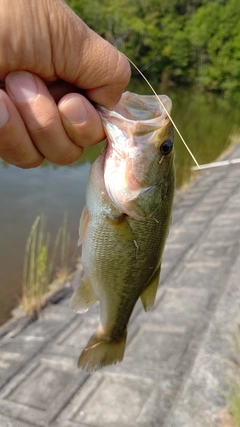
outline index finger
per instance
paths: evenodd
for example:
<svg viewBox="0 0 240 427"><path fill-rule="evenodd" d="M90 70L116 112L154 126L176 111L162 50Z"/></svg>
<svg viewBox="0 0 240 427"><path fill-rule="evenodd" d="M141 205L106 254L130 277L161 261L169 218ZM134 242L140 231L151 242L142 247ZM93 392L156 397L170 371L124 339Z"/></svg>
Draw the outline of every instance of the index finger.
<svg viewBox="0 0 240 427"><path fill-rule="evenodd" d="M65 9L64 18L61 14L61 22L53 27L54 33L52 36L52 48L54 52L54 65L56 73L58 77L85 90L86 95L94 102L101 104L110 109L118 102L125 88L129 82L131 74L129 62L126 57L122 54L113 46L93 31L65 4Z"/></svg>

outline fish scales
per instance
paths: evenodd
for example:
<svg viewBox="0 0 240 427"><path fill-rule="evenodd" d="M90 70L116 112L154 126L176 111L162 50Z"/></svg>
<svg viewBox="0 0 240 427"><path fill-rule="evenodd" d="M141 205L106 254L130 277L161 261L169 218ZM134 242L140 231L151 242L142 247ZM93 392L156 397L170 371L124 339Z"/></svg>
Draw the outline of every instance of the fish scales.
<svg viewBox="0 0 240 427"><path fill-rule="evenodd" d="M100 303L100 325L91 338L79 358L79 367L92 371L106 365L115 363L123 359L127 332L127 324L139 296L146 311L153 305L158 285L162 255L171 219L171 213L174 191L174 181L173 128L165 112L151 96L140 96L126 92L114 111L109 111L100 106L99 110L108 139L107 146L92 166L87 190L86 207L83 211L80 223L80 243L82 243L82 261L85 275L82 282L73 296L71 304L72 308L79 312L84 312L99 299ZM165 96L161 97L170 112L172 102Z"/></svg>

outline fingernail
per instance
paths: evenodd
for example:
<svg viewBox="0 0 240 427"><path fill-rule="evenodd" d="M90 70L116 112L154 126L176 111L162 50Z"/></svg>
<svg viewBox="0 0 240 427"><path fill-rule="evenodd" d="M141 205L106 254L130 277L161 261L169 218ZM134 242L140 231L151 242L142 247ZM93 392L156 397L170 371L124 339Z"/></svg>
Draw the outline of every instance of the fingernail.
<svg viewBox="0 0 240 427"><path fill-rule="evenodd" d="M4 100L3 100L1 96L0 97L0 127L3 127L7 122L9 118L9 113Z"/></svg>
<svg viewBox="0 0 240 427"><path fill-rule="evenodd" d="M6 86L11 96L15 102L23 103L28 102L36 97L38 94L36 82L31 74L27 72L11 72L6 78Z"/></svg>
<svg viewBox="0 0 240 427"><path fill-rule="evenodd" d="M79 100L79 98L73 96L73 97L66 100L61 101L60 105L59 103L59 108L62 113L64 116L70 123L75 124L81 124L85 122L86 121L88 117L88 113L86 109Z"/></svg>

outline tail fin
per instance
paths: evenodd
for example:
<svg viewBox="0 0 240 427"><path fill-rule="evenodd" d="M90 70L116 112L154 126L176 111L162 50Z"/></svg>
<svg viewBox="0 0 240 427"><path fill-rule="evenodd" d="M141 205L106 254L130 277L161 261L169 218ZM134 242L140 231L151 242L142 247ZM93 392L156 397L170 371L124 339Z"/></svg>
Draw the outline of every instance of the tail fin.
<svg viewBox="0 0 240 427"><path fill-rule="evenodd" d="M122 337L118 340L112 340L108 337L97 331L92 335L87 345L80 355L78 362L78 368L85 368L86 371L91 372L101 368L107 365L115 364L123 359L125 348L127 333L127 331L125 331Z"/></svg>

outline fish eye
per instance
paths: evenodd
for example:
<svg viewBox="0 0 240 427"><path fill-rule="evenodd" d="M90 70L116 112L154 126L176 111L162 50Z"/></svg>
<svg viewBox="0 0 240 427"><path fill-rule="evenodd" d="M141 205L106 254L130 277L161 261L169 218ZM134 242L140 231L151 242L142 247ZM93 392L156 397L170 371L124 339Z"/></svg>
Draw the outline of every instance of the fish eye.
<svg viewBox="0 0 240 427"><path fill-rule="evenodd" d="M167 155L172 151L173 147L173 141L171 140L167 140L165 141L164 141L160 147L160 151L163 156L166 156Z"/></svg>

